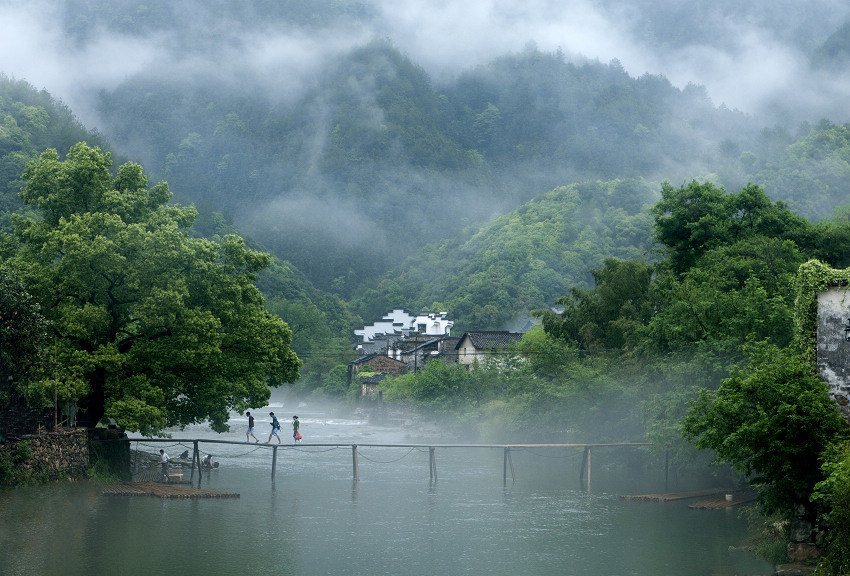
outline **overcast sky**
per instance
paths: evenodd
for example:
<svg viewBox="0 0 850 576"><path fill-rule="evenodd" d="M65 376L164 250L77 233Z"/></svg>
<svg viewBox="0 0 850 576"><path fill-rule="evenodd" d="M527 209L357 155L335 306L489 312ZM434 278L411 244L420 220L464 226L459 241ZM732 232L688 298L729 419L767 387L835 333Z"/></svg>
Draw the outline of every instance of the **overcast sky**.
<svg viewBox="0 0 850 576"><path fill-rule="evenodd" d="M813 121L826 114L839 123L850 91L848 76L811 70L807 50L819 44L850 17L850 2L823 0L803 3L775 0L769 10L739 8L735 15L718 8L705 26L715 32L707 37L689 21L681 6L689 3L670 0L671 11L661 10L662 2L587 0L466 0L460 1L384 0L373 3L368 20L337 19L333 27L319 30L283 26L250 28L216 22L214 13L185 19L197 26L211 25L218 40L215 50L175 53L174 31L158 31L142 37L101 28L85 43L72 42L66 34L61 2L37 0L0 0L0 71L46 89L69 105L84 121L94 122L90 96L100 89L110 90L132 74L152 71L178 78L199 74L237 81L247 73L286 79L287 89L294 92L309 82L323 61L375 38L387 38L439 80L508 52L520 51L531 42L543 51L562 50L568 57L581 56L606 62L617 58L631 75L663 74L680 89L690 82L705 85L714 103L756 114L777 102L812 111ZM655 6L656 20L669 16L682 25L658 30L644 7ZM189 11L193 2L175 4ZM805 37L789 38L788 30ZM777 14L768 22L763 14ZM667 35L679 41L666 42Z"/></svg>

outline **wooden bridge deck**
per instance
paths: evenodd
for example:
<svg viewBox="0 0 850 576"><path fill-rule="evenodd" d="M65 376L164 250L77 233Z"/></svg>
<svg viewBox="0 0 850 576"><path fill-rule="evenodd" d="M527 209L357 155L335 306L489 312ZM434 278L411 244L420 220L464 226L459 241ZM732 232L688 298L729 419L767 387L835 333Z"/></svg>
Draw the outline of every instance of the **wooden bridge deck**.
<svg viewBox="0 0 850 576"><path fill-rule="evenodd" d="M187 487L178 483L137 482L108 486L102 490L102 494L113 496L152 496L164 499L186 499L209 498L239 498L241 494Z"/></svg>
<svg viewBox="0 0 850 576"><path fill-rule="evenodd" d="M667 502L711 496L688 506L689 508L700 509L722 509L736 506L752 502L756 499L755 493L747 492L733 492L717 489L707 489L707 490L673 493L634 495L621 495L621 499L639 501ZM732 494L732 498L727 501L726 494Z"/></svg>
<svg viewBox="0 0 850 576"><path fill-rule="evenodd" d="M689 508L700 509L721 509L728 508L753 502L756 498L755 494L749 493L732 493L733 497L730 501L725 498L713 498L699 501L699 502L689 505Z"/></svg>
<svg viewBox="0 0 850 576"><path fill-rule="evenodd" d="M725 492L723 490L715 489L707 489L707 490L673 493L652 494L634 495L621 495L621 498L628 500L663 502L702 497L707 496L716 496Z"/></svg>

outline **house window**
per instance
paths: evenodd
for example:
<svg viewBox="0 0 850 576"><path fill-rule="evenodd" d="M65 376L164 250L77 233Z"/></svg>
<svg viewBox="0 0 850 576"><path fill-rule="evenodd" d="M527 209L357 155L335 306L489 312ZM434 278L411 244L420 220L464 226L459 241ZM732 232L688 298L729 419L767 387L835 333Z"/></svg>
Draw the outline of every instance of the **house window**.
<svg viewBox="0 0 850 576"><path fill-rule="evenodd" d="M419 324L418 323L417 328L420 333L424 333L426 330L426 324Z"/></svg>

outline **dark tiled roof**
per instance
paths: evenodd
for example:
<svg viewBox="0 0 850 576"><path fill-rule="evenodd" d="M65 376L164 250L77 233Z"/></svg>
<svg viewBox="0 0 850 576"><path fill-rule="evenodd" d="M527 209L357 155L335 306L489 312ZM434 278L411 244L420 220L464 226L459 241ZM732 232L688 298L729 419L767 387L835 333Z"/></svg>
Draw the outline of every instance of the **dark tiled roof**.
<svg viewBox="0 0 850 576"><path fill-rule="evenodd" d="M378 355L377 351L372 353L368 354L361 357L351 362L350 364L360 364L365 362L373 358Z"/></svg>
<svg viewBox="0 0 850 576"><path fill-rule="evenodd" d="M464 339L468 337L473 346L477 349L486 350L486 349L503 348L520 342L524 334L505 331L482 331L480 332L467 332L462 336L455 347L455 349L459 348Z"/></svg>

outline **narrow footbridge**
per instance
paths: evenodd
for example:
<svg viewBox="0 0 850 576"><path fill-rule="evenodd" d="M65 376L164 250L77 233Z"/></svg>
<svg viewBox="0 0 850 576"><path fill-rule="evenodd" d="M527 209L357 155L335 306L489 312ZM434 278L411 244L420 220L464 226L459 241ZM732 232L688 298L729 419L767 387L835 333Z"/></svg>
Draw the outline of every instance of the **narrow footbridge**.
<svg viewBox="0 0 850 576"><path fill-rule="evenodd" d="M503 484L507 485L509 474L513 483L516 479L511 454L513 450L532 449L582 449L583 455L579 479L589 492L591 484L591 462L592 450L596 448L640 447L651 446L651 443L630 442L614 443L565 443L543 444L396 444L346 443L325 443L273 444L211 439L139 438L131 438L122 442L180 444L193 446L190 481L194 482L196 467L198 472L198 485L200 486L202 474L202 465L199 444L220 444L249 446L255 449L268 449L272 450L271 461L271 480L275 480L278 450L288 450L308 448L351 448L353 481L359 481L359 448L391 448L428 450L430 480L436 483L437 475L436 450L469 449L501 450L503 454ZM667 463L665 458L665 485L667 472Z"/></svg>

